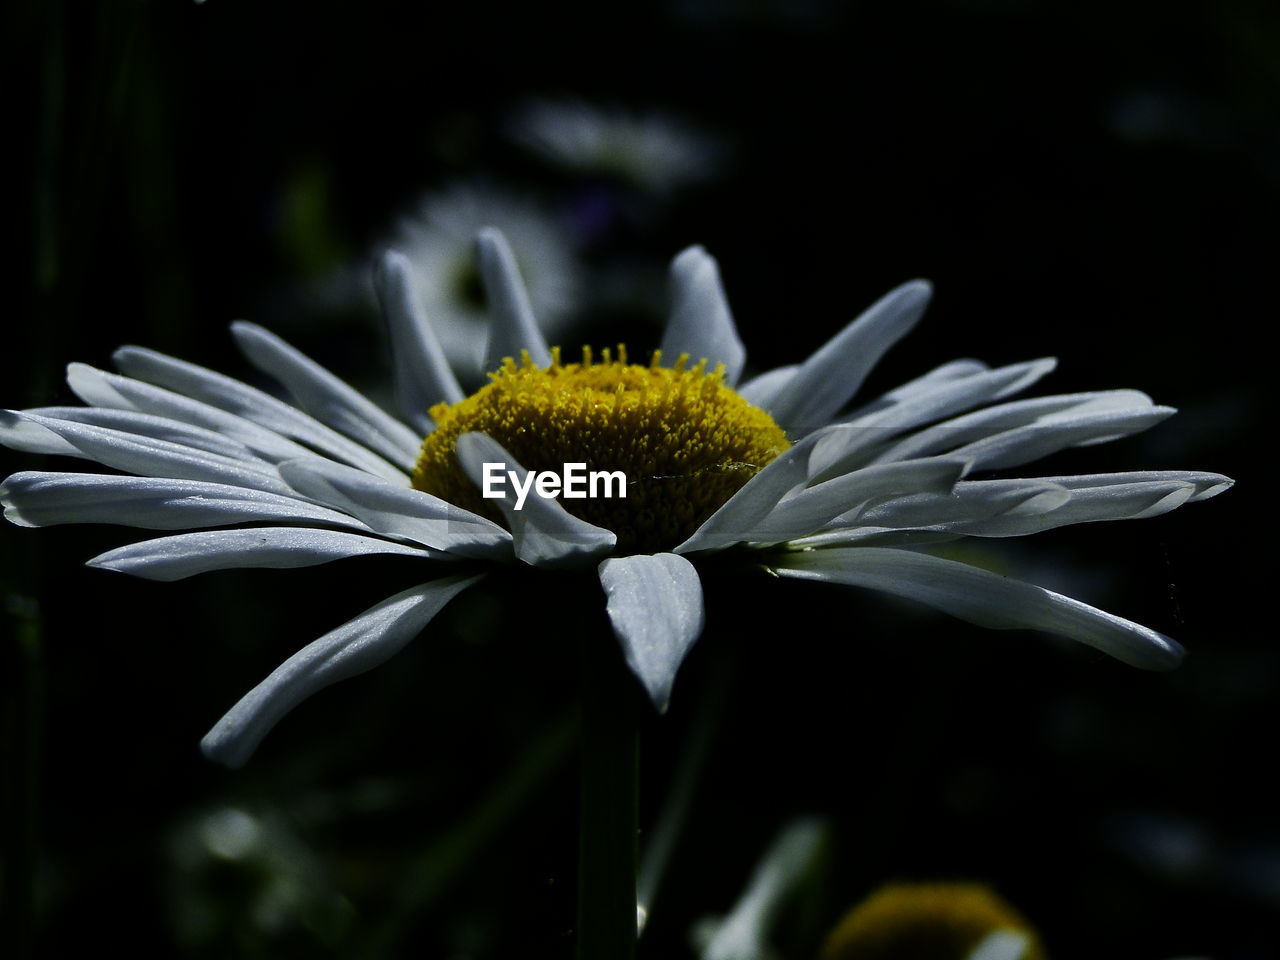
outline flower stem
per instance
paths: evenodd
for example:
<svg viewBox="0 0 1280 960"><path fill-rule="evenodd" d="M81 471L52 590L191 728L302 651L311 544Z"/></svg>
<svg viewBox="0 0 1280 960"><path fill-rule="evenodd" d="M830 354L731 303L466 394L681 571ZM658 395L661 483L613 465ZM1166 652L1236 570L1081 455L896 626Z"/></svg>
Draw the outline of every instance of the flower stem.
<svg viewBox="0 0 1280 960"><path fill-rule="evenodd" d="M660 814L647 836L637 875L638 932L642 935L659 888L684 829L700 777L706 766L712 743L718 733L727 695L726 664L720 664L726 668L717 672L711 689L702 703L691 734L686 740L680 761Z"/></svg>
<svg viewBox="0 0 1280 960"><path fill-rule="evenodd" d="M594 631L586 631L582 644L582 788L580 817L577 960L630 960L634 957L637 934L636 879L637 801L638 770L636 689L616 643Z"/></svg>

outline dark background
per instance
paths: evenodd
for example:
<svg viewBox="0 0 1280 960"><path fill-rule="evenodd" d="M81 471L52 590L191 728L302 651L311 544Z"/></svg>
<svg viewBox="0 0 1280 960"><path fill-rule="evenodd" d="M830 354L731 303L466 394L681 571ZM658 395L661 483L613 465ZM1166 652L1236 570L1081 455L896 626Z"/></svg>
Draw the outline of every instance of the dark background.
<svg viewBox="0 0 1280 960"><path fill-rule="evenodd" d="M1280 829L1272 775L1280 675L1265 549L1274 529L1260 471L1272 429L1270 327L1280 159L1280 19L1274 6L1232 0L1175 11L1163 4L673 2L599 7L207 2L19 3L6 9L13 172L3 365L7 406L73 403L60 377L67 360L107 367L114 346L136 342L241 376L225 325L240 316L268 324L361 386L387 370L377 324L357 313L305 310L307 288L368 251L420 193L479 176L571 211L586 198L611 210L608 228L582 244L588 272L625 262L657 267L691 241L715 253L755 369L800 359L889 286L926 275L939 291L925 322L875 372L869 395L960 355L1001 364L1052 354L1062 361L1044 391L1137 387L1183 412L1144 436L1057 456L1042 473L1151 468L1215 469L1241 481L1228 495L1152 521L1061 530L978 557L1176 636L1191 652L1178 672L1152 676L1044 636L990 633L872 596L791 582L709 583L709 627L678 680L672 711L643 730L645 827L707 704L720 704L715 739L642 955L684 957L693 922L730 906L771 837L795 815L818 813L832 823L830 868L808 900L820 929L879 883L892 878L978 878L994 885L1038 924L1053 956L1277 958ZM461 599L392 665L322 694L284 721L244 770L230 774L199 756L198 738L241 694L297 647L414 580L413 569L379 559L155 584L82 568L84 558L142 537L119 527L6 528L0 530L3 655L3 954L63 958L112 943L137 954L188 956L569 956L573 925L575 625L599 596L546 593L506 579ZM564 96L681 116L728 147L718 177L659 199L624 181L554 171L502 135L509 113L532 96ZM651 305L598 307L586 300L580 322L597 340L652 346L659 336ZM782 933L792 956L811 957L815 933L800 924ZM259 842L237 853L217 843L248 822ZM3 472L42 467L39 458L3 452Z"/></svg>

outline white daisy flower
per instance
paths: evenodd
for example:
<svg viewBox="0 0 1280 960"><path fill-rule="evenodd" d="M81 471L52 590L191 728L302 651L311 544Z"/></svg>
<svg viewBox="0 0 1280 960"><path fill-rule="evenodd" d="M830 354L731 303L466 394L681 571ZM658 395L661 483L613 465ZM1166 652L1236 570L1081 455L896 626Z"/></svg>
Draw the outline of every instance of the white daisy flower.
<svg viewBox="0 0 1280 960"><path fill-rule="evenodd" d="M162 581L232 567L300 567L366 554L396 554L422 563L423 580L304 647L238 702L203 739L206 754L231 766L243 763L278 719L319 689L384 662L419 634L441 608L498 563L556 568L597 567L609 618L630 668L659 709L665 708L678 667L704 626L700 567L727 553L777 575L869 588L912 599L986 627L1035 629L1068 636L1142 668L1171 668L1182 655L1177 644L1160 633L1059 594L921 551L921 545L962 537L1015 537L1071 523L1149 517L1219 493L1233 482L1218 474L1182 470L972 480L984 470L1008 471L1067 446L1097 443L1149 428L1174 412L1132 389L1006 400L1053 369L1052 359L991 369L969 360L947 364L849 413L841 414L879 358L917 323L930 296L929 284L917 280L888 293L801 365L778 368L740 384L745 359L713 258L696 246L676 256L671 269L672 307L660 349L648 364L627 364L624 351L569 364L546 344L511 249L497 231L487 230L477 240L479 269L494 313L484 368L495 372L489 385L465 396L417 295L415 272L404 255L387 253L376 280L393 341L395 396L405 419L396 419L273 334L250 323L233 324L233 336L251 363L283 384L289 403L219 373L136 346L116 351L117 374L72 363L68 385L87 405L3 413L0 441L14 449L88 459L121 473L19 472L0 485L6 516L16 524L110 523L156 530L192 530L111 550L89 564ZM489 463L526 484L529 471L558 470L569 461L627 474L627 497L562 500L529 495L521 510L509 485L499 500L484 500L476 492Z"/></svg>
<svg viewBox="0 0 1280 960"><path fill-rule="evenodd" d="M614 176L659 195L683 186L712 178L722 165L726 150L721 142L680 119L662 112L604 108L576 99L531 101L519 110L508 125L511 138L550 163L580 174Z"/></svg>

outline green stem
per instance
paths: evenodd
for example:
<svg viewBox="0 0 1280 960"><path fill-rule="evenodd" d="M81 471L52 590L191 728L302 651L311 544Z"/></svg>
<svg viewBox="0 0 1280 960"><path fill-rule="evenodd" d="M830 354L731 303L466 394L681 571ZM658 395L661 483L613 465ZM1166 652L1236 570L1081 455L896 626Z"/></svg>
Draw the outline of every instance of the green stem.
<svg viewBox="0 0 1280 960"><path fill-rule="evenodd" d="M636 865L638 763L636 689L614 640L588 630L582 644L582 790L580 818L577 960L632 960L637 938Z"/></svg>
<svg viewBox="0 0 1280 960"><path fill-rule="evenodd" d="M637 896L639 927L642 934L649 918L657 893L685 826L700 776L705 768L712 744L718 731L727 695L726 669L717 672L713 687L703 702L692 732L685 744L680 762L663 808L648 838L638 869Z"/></svg>

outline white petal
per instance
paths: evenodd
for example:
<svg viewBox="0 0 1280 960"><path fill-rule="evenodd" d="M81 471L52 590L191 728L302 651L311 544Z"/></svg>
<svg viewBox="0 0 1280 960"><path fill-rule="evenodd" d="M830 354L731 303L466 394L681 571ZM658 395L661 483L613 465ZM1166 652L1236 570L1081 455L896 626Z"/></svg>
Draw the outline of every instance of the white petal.
<svg viewBox="0 0 1280 960"><path fill-rule="evenodd" d="M915 458L957 449L965 444L996 435L1023 426L1039 423L1051 423L1081 415L1150 409L1154 404L1148 395L1133 390L1114 390L1039 397L1004 403L948 420L914 434L877 456L878 461Z"/></svg>
<svg viewBox="0 0 1280 960"><path fill-rule="evenodd" d="M486 228L477 235L476 244L481 276L490 307L492 320L485 362L485 371L499 370L505 357L520 358L522 352L527 350L533 363L541 368L551 364L550 351L535 319L529 297L510 246L501 232L495 228Z"/></svg>
<svg viewBox="0 0 1280 960"><path fill-rule="evenodd" d="M75 523L108 523L152 529L187 529L246 522L319 523L368 531L364 525L352 517L297 499L236 486L195 481L95 474L40 472L22 472L9 476L0 487L0 500L4 504L6 518L18 525L31 527Z"/></svg>
<svg viewBox="0 0 1280 960"><path fill-rule="evenodd" d="M1154 517L1171 511L1192 499L1196 487L1192 484L1175 481L1161 481L1086 488L1067 492L1069 500L1050 511L1033 511L1013 512L997 517L956 522L948 525L946 530L971 536L990 537L1024 536L1071 524Z"/></svg>
<svg viewBox="0 0 1280 960"><path fill-rule="evenodd" d="M882 528L924 528L951 531L953 524L977 523L1010 516L1043 515L1060 508L1071 500L1071 492L1053 483L1034 479L971 481L957 483L946 495L924 491L873 505L868 509L838 520L833 526L864 526Z"/></svg>
<svg viewBox="0 0 1280 960"><path fill-rule="evenodd" d="M1153 630L1040 587L1014 580L962 563L902 550L868 547L800 551L782 555L771 567L779 575L869 588L919 601L971 623L995 629L1034 629L1065 636L1097 648L1129 664L1147 669L1169 669L1181 661L1182 649L1175 641Z"/></svg>
<svg viewBox="0 0 1280 960"><path fill-rule="evenodd" d="M231 325L232 333L242 351L254 366L277 379L289 392L299 407L320 421L382 455L404 469L412 470L421 442L421 436L383 411L375 404L323 367L272 333L257 325L245 322L236 322Z"/></svg>
<svg viewBox="0 0 1280 960"><path fill-rule="evenodd" d="M683 251L672 261L670 279L672 305L660 348L666 363L674 363L681 354L687 354L694 363L706 358L710 371L722 362L725 367L725 380L731 387L737 383L745 362L746 352L737 332L721 282L716 261L701 246L692 246Z"/></svg>
<svg viewBox="0 0 1280 960"><path fill-rule="evenodd" d="M46 423L46 418L20 411L0 410L0 444L11 449L29 453L86 458L86 454L58 432L50 429Z"/></svg>
<svg viewBox="0 0 1280 960"><path fill-rule="evenodd" d="M454 404L465 398L437 337L417 298L414 288L411 265L405 256L393 250L383 255L375 274L375 286L391 340L396 398L401 412L408 422L424 436L435 428L427 412L439 402Z"/></svg>
<svg viewBox="0 0 1280 960"><path fill-rule="evenodd" d="M926 377L886 394L875 410L865 408L845 420L852 423L872 423L910 428L933 419L953 414L1018 392L1056 370L1057 358L1046 357L993 369L984 369L959 376L943 376L936 370Z"/></svg>
<svg viewBox="0 0 1280 960"><path fill-rule="evenodd" d="M860 412L870 412L871 407L887 405L909 399L922 393L930 392L942 384L971 377L988 371L990 367L985 363L975 359L967 358L947 362L922 375L895 388L865 407Z"/></svg>
<svg viewBox="0 0 1280 960"><path fill-rule="evenodd" d="M266 463L242 443L214 431L159 416L123 409L112 409L100 407L45 407L30 409L22 412L50 419L72 421L188 447L230 459L244 461L250 466L260 470L268 469ZM66 443L70 449L62 452L73 454L74 447Z"/></svg>
<svg viewBox="0 0 1280 960"><path fill-rule="evenodd" d="M847 528L833 529L793 541L790 545L794 547L818 548L850 546L865 547L920 547L952 542L962 539L964 535L937 531L932 529L899 529L869 526L858 526Z"/></svg>
<svg viewBox="0 0 1280 960"><path fill-rule="evenodd" d="M392 554L439 560L447 555L369 537L339 531L297 527L256 527L251 529L210 531L159 538L130 545L107 552L87 561L87 565L160 581L173 581L204 572L235 568L292 568L312 566L348 557L376 554Z"/></svg>
<svg viewBox="0 0 1280 960"><path fill-rule="evenodd" d="M1112 486L1118 484L1156 482L1168 482L1189 483L1195 488L1189 502L1194 502L1211 498L1233 486L1235 481L1221 474L1198 471L1171 470L1167 471L1138 471L1040 478L1046 481L1074 490L1100 486Z"/></svg>
<svg viewBox="0 0 1280 960"><path fill-rule="evenodd" d="M460 556L500 559L510 557L511 534L490 521L441 499L413 488L392 484L358 470L331 462L315 460L288 461L280 466L282 477L299 492L350 514L378 533L403 538Z"/></svg>
<svg viewBox="0 0 1280 960"><path fill-rule="evenodd" d="M677 670L704 627L704 608L701 584L695 567L682 557L668 553L607 559L599 565L599 575L607 597L607 611L630 668L643 685L659 711L666 711Z"/></svg>
<svg viewBox="0 0 1280 960"><path fill-rule="evenodd" d="M88 459L122 471L147 476L215 482L286 495L293 493L270 465L261 462L232 459L187 446L74 421L53 419L15 411L0 411L0 443L22 450L69 455Z"/></svg>
<svg viewBox="0 0 1280 960"><path fill-rule="evenodd" d="M520 510L515 509L516 499L508 483L503 483L504 498L494 500L506 519L514 539L517 558L531 565L552 568L579 566L607 555L616 544L616 534L573 516L556 499L544 499L531 489ZM484 434L467 432L457 439L457 457L465 473L477 487L483 489L484 463L500 464L504 477L508 471L515 473L520 484L524 487L528 473L500 444Z"/></svg>
<svg viewBox="0 0 1280 960"><path fill-rule="evenodd" d="M968 461L933 458L869 467L806 488L781 501L768 515L751 529L744 531L741 539L758 542L780 542L812 534L834 518L864 503L907 492L945 496L968 468Z"/></svg>
<svg viewBox="0 0 1280 960"><path fill-rule="evenodd" d="M1071 492L1052 482L1029 480L961 481L946 492L923 492L870 503L831 520L828 531L795 540L794 546L826 546L849 545L878 546L921 545L958 539L975 525L1009 518L1042 517L1060 508L1071 500Z"/></svg>
<svg viewBox="0 0 1280 960"><path fill-rule="evenodd" d="M973 459L973 470L992 470L1018 466L1050 455L1071 446L1086 445L1125 436L1146 430L1177 412L1173 408L1154 406L1140 409L1078 414L1024 426L956 448L952 454Z"/></svg>
<svg viewBox="0 0 1280 960"><path fill-rule="evenodd" d="M249 420L208 404L138 380L102 371L84 364L72 363L67 367L67 383L81 400L96 407L140 412L200 427L237 441L262 458L274 463L287 459L319 455L277 433Z"/></svg>
<svg viewBox="0 0 1280 960"><path fill-rule="evenodd" d="M855 411L850 417L861 416L930 391L949 381L964 379L988 370L988 365L976 359L960 359L943 364L927 373L892 390ZM790 365L773 369L757 376L738 388L739 394L756 406L767 410L780 389L788 382L798 369L800 365Z"/></svg>
<svg viewBox="0 0 1280 960"><path fill-rule="evenodd" d="M443 578L409 589L378 604L300 650L239 701L201 741L205 756L232 767L241 766L276 723L306 698L337 681L355 676L378 666L405 647L453 597L481 578L476 576Z"/></svg>
<svg viewBox="0 0 1280 960"><path fill-rule="evenodd" d="M889 348L910 330L921 317L931 295L931 287L927 282L918 280L900 286L879 300L811 356L776 394L765 408L790 435L800 437L828 422L854 395L869 372Z"/></svg>
<svg viewBox="0 0 1280 960"><path fill-rule="evenodd" d="M821 451L816 451L811 467L815 479L825 479L869 462L873 455L882 451L897 435L929 422L953 415L1024 389L1054 369L1057 361L1048 358L1013 365L961 378L939 382L931 388L915 391L909 397L844 421L862 434L857 444L850 446L842 457L829 463Z"/></svg>
<svg viewBox="0 0 1280 960"><path fill-rule="evenodd" d="M751 404L765 410L769 409L774 398L795 375L800 368L798 363L775 368L757 376L739 386L736 391Z"/></svg>
<svg viewBox="0 0 1280 960"><path fill-rule="evenodd" d="M113 355L116 364L126 375L164 387L243 417L282 435L301 442L329 456L389 479L409 482L404 473L371 451L349 440L303 412L255 388L222 374L140 347L121 347Z"/></svg>

